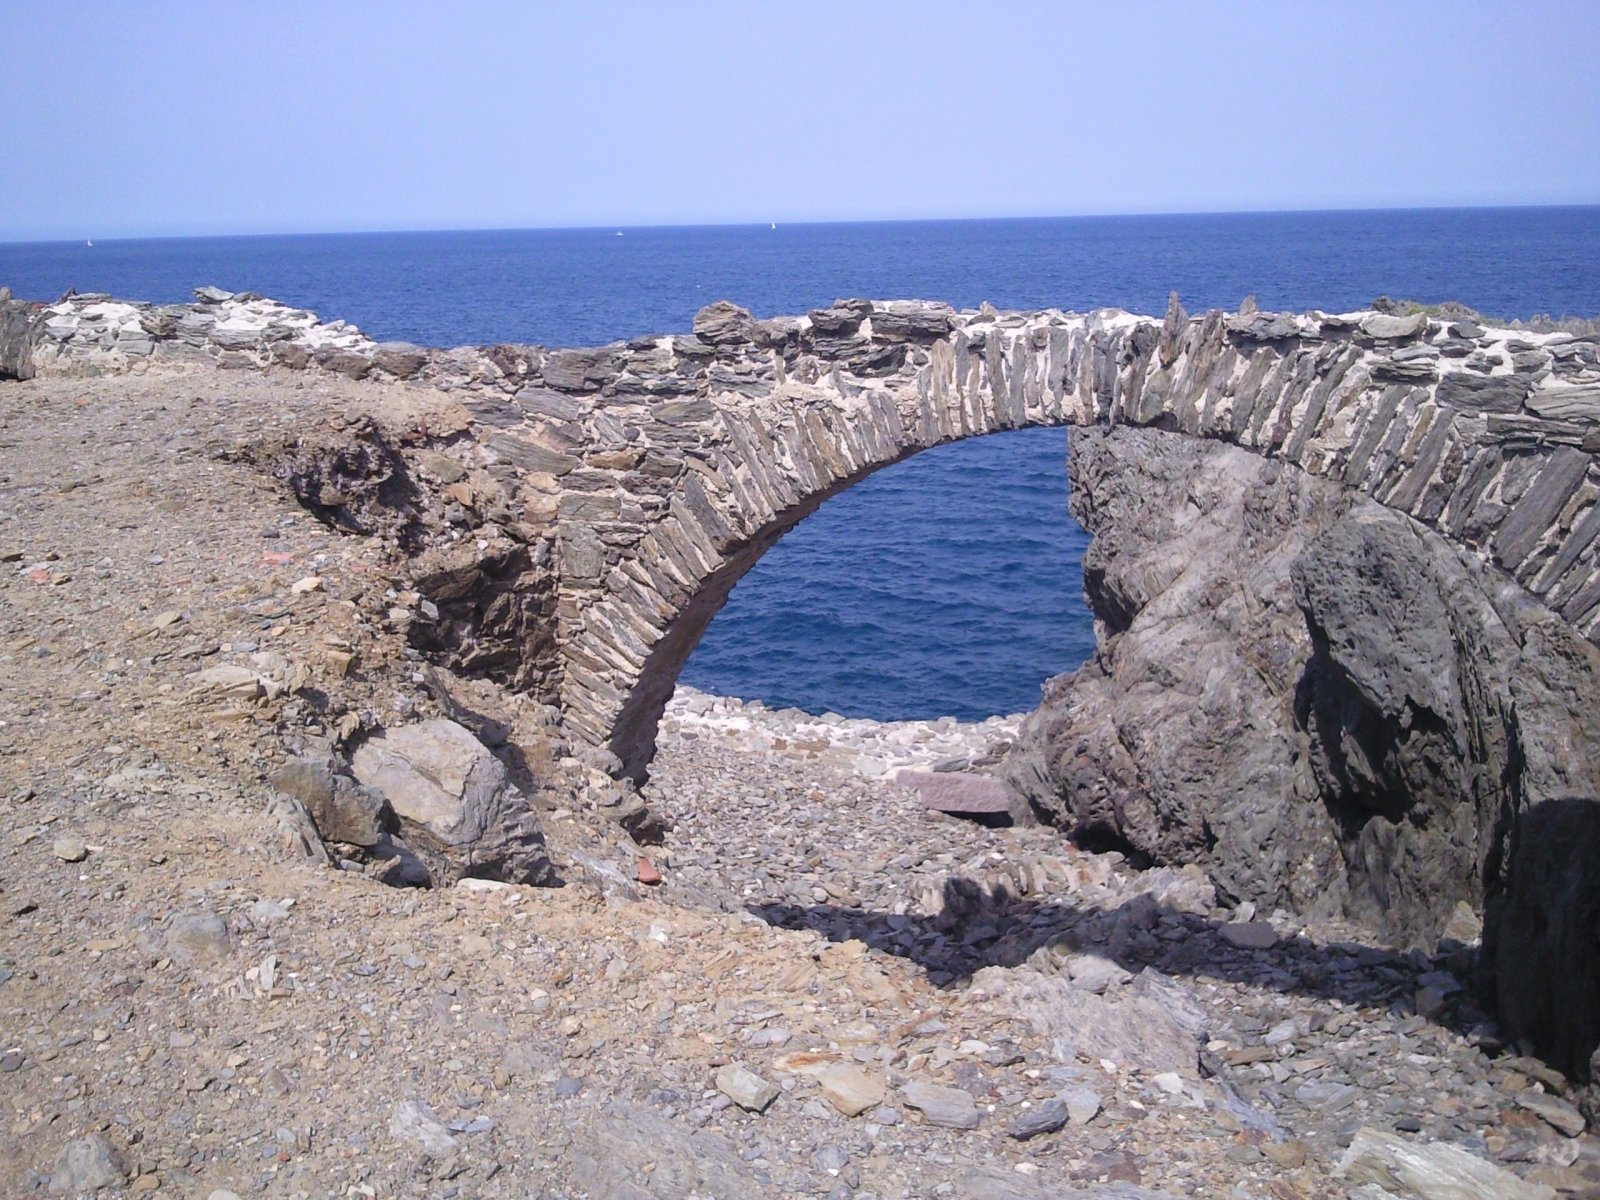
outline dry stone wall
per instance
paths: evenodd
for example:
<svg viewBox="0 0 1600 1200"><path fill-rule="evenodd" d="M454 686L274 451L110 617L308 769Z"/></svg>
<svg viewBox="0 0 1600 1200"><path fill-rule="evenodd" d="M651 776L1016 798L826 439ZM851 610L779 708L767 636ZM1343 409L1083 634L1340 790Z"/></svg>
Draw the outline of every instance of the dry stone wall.
<svg viewBox="0 0 1600 1200"><path fill-rule="evenodd" d="M657 720L682 664L735 581L776 538L828 497L877 468L939 443L1022 426L1134 424L1225 441L1359 491L1469 549L1554 610L1592 642L1600 638L1600 470L1600 346L1592 336L1492 328L1420 314L1213 312L1190 318L1174 301L1162 320L1125 313L959 311L931 302L845 300L802 316L761 320L725 301L698 313L691 333L578 349L501 346L443 351L369 340L354 329L259 297L200 289L195 305L147 306L82 295L46 307L0 303L0 375L142 369L151 362L197 360L246 370L282 367L414 381L464 392L477 459L514 481L523 523L549 531L557 551L560 679L552 681L573 733L616 754L621 770L639 776L649 759Z"/></svg>

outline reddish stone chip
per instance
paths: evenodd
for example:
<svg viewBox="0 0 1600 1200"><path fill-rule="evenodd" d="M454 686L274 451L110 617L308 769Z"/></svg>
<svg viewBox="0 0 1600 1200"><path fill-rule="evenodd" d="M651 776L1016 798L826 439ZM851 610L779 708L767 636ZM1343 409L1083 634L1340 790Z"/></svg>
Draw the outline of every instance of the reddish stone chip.
<svg viewBox="0 0 1600 1200"><path fill-rule="evenodd" d="M993 776L960 772L901 771L895 780L899 785L917 791L925 807L937 811L949 813L1003 813L1008 811L1008 800L1003 784Z"/></svg>

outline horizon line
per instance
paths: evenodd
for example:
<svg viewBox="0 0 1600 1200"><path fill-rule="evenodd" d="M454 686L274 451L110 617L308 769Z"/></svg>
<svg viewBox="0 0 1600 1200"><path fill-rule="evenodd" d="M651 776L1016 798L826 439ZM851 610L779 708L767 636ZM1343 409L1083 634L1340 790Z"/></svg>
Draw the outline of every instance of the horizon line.
<svg viewBox="0 0 1600 1200"><path fill-rule="evenodd" d="M990 222L1079 221L1212 217L1226 217L1541 210L1600 208L1600 201L1587 202L1486 204L1432 204L1389 206L1358 205L1299 208L1246 208L984 216L934 217L879 217L844 219L797 219L780 223L764 219L698 222L559 224L544 225L468 225L464 226L296 229L243 232L102 235L102 242L160 241L488 233L535 233L739 229L765 226L810 228L828 226L943 224ZM0 246L69 244L79 242L79 237L56 236L0 241ZM93 234L85 234L84 240L93 241Z"/></svg>

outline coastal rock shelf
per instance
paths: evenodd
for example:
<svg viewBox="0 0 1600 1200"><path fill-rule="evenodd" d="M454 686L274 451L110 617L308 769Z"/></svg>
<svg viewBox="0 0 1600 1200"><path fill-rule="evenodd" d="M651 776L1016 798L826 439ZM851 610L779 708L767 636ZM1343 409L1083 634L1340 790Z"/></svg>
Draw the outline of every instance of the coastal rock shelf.
<svg viewBox="0 0 1600 1200"><path fill-rule="evenodd" d="M661 717L682 665L738 578L794 523L871 471L937 444L1020 426L1080 425L1073 505L1097 539L1085 572L1103 636L1095 663L1052 688L1004 768L1019 816L1043 815L1136 860L1201 863L1230 902L1339 914L1400 943L1434 947L1463 906L1480 916L1510 1029L1581 1078L1600 1035L1600 987L1589 915L1600 830L1594 724L1600 703L1600 346L1593 334L1513 329L1420 313L1184 313L1175 296L1161 320L1120 311L960 312L934 302L845 300L801 316L761 320L725 301L699 312L692 333L579 349L502 346L437 350L384 342L258 297L202 289L194 305L150 306L77 295L48 306L0 301L0 378L228 370L389 399L412 414L396 434L363 417L229 453L263 466L328 526L385 542L406 565L387 618L418 658L548 704L579 760L602 779L645 782Z"/></svg>

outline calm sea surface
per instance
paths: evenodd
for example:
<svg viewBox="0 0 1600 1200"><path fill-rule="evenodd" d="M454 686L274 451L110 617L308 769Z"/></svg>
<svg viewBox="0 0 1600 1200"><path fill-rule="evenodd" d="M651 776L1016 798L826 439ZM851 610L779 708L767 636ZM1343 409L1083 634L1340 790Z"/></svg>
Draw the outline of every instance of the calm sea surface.
<svg viewBox="0 0 1600 1200"><path fill-rule="evenodd" d="M373 337L441 345L500 342L578 345L688 328L694 311L715 298L731 298L762 316L801 312L841 297L915 297L1016 308L1118 306L1159 316L1172 289L1190 310L1233 305L1250 293L1266 308L1352 308L1383 294L1429 301L1455 299L1497 316L1600 314L1600 208L1588 207L680 228L337 235L0 244L0 282L20 296L50 300L70 288L158 301L182 301L200 283L258 292L356 324ZM1003 434L930 451L880 472L830 502L783 539L737 587L685 671L685 680L705 689L812 709L883 718L987 715L1032 707L1042 679L1080 664L1092 648L1091 622L1080 595L1083 534L1065 514L1064 431L1052 430Z"/></svg>

